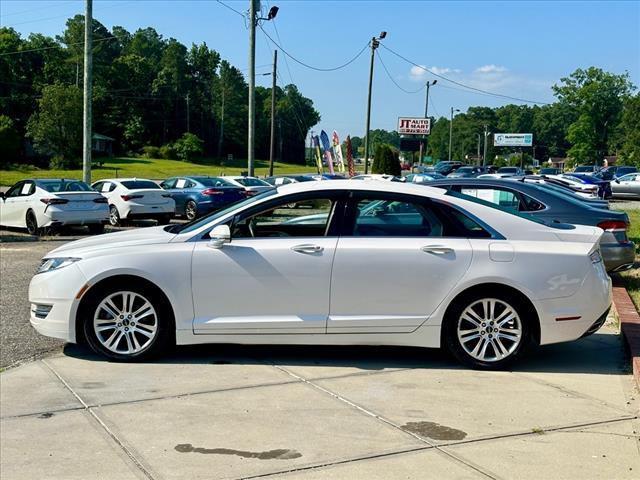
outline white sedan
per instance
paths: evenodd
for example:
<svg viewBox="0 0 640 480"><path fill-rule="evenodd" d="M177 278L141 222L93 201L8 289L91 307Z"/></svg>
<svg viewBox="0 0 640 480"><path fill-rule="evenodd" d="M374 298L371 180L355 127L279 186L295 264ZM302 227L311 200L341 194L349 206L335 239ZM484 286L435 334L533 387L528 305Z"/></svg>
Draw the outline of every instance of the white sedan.
<svg viewBox="0 0 640 480"><path fill-rule="evenodd" d="M244 188L246 193L250 196L255 195L274 188L274 186L267 182L261 179L255 177L241 176L224 176L223 179L228 181L234 185Z"/></svg>
<svg viewBox="0 0 640 480"><path fill-rule="evenodd" d="M92 188L103 195L107 199L109 206L109 221L113 226L117 226L124 220L147 219L154 219L161 225L168 224L175 213L175 202L171 196L155 182L151 180L132 178L122 178L120 179L105 179L92 184Z"/></svg>
<svg viewBox="0 0 640 480"><path fill-rule="evenodd" d="M559 225L547 226L503 211L477 199L431 187L404 183L326 181L298 183L279 187L187 224L134 230L69 243L47 254L30 284L31 323L40 333L72 342L88 343L95 351L115 360L137 360L162 353L172 344L232 343L249 344L354 344L446 347L461 361L476 368L503 368L532 346L574 340L596 331L604 322L611 303L611 285L600 256L599 241L603 231L596 227Z"/></svg>
<svg viewBox="0 0 640 480"><path fill-rule="evenodd" d="M83 182L71 179L26 179L15 184L4 194L0 195L0 225L8 227L26 228L30 234L35 235L42 233L48 228L52 228L68 225L86 225L92 233L102 233L109 214L107 201Z"/></svg>

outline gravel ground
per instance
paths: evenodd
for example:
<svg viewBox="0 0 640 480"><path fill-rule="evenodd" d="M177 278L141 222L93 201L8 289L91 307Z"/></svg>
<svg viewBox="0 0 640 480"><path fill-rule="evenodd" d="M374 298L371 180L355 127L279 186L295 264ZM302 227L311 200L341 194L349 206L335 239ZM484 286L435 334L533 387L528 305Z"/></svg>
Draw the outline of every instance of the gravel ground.
<svg viewBox="0 0 640 480"><path fill-rule="evenodd" d="M43 255L64 243L63 241L22 242L9 242L5 240L0 247L0 367L5 367L22 360L29 359L49 351L61 348L64 342L39 335L31 326L29 322L28 284Z"/></svg>
<svg viewBox="0 0 640 480"><path fill-rule="evenodd" d="M629 210L640 209L640 200L610 200L610 204L611 208L618 210Z"/></svg>

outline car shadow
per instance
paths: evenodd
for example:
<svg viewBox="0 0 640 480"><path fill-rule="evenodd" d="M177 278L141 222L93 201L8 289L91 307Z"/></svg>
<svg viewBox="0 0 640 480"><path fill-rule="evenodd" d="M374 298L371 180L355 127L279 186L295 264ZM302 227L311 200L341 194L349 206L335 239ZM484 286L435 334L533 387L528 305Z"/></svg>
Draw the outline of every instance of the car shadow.
<svg viewBox="0 0 640 480"><path fill-rule="evenodd" d="M467 369L443 350L413 347L368 346L271 345L209 344L205 345L179 346L163 356L146 362L157 364L225 364L342 367L359 369L365 371L378 371L386 369ZM511 371L516 372L580 373L618 375L628 373L628 358L622 346L620 336L597 333L589 337L572 342L536 347L512 366ZM66 356L99 363L110 361L95 353L86 346L66 344L63 351Z"/></svg>

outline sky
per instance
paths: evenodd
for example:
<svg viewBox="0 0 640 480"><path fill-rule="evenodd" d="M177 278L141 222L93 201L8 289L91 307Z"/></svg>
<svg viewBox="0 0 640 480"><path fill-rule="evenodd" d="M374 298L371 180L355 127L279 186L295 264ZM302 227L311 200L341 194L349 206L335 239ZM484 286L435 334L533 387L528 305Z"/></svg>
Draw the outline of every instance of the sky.
<svg viewBox="0 0 640 480"><path fill-rule="evenodd" d="M429 115L449 116L451 107L464 111L470 106L495 106L520 102L470 91L436 76L394 55L392 51L451 80L486 91L538 102L553 102L552 85L578 68L596 66L617 74L628 71L634 84L640 86L640 1L543 1L539 2L431 1L328 1L262 0L261 7L264 15L273 4L280 8L276 20L263 22L263 28L285 51L303 63L324 69L340 66L356 56L373 36L386 31L386 37L376 52L373 86L371 128L396 129L398 116L424 116L426 81L439 80L430 90ZM242 14L248 9L249 1L181 0L94 0L93 16L108 28L119 25L130 31L151 26L166 38L172 37L187 45L204 42L241 70L248 67L248 30ZM363 135L365 128L370 51L366 48L359 57L345 68L330 72L311 70L279 52L279 84L296 83L303 95L312 99L322 118L314 130L338 131L341 137ZM37 32L53 36L62 33L67 18L84 11L84 0L0 0L0 25L13 27L24 36ZM257 73L270 72L274 46L258 28L256 51ZM270 86L270 77L257 75L257 85Z"/></svg>

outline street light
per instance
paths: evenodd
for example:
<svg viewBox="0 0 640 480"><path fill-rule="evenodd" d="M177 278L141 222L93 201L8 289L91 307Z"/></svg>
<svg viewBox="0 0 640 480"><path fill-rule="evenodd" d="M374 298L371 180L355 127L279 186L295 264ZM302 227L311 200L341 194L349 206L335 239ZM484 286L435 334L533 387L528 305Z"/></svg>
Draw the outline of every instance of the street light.
<svg viewBox="0 0 640 480"><path fill-rule="evenodd" d="M259 4L259 0L249 0L250 5L249 12L249 21L250 25L249 32L249 70L248 75L249 79L248 98L248 150L247 154L248 170L248 176L254 176L255 134L255 42L255 32L257 24L261 20L265 20L269 21L275 19L279 9L277 6L272 6L266 18L257 16L256 8Z"/></svg>
<svg viewBox="0 0 640 480"><path fill-rule="evenodd" d="M372 86L374 63L374 58L375 50L379 45L379 41L385 38L387 34L387 31L382 31L378 37L373 37L371 41L371 54L369 78L368 91L367 116L366 117L365 144L365 148L364 152L365 158L365 174L368 174L369 162L369 140L370 122L371 106Z"/></svg>
<svg viewBox="0 0 640 480"><path fill-rule="evenodd" d="M458 109L454 109L452 106L451 109L450 118L449 145L448 160L451 161L452 155L452 132L453 116L454 112L460 112L460 110Z"/></svg>

